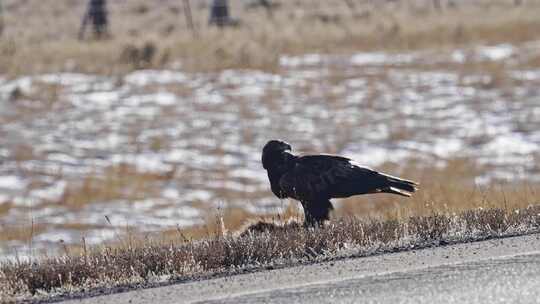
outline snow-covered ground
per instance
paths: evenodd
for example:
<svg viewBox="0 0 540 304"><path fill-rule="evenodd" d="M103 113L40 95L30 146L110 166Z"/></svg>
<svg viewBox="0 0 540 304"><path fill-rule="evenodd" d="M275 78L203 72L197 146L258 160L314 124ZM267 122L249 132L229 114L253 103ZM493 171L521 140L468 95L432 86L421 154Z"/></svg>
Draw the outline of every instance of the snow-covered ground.
<svg viewBox="0 0 540 304"><path fill-rule="evenodd" d="M540 69L523 68L522 62L540 54L540 43L531 43L522 46L500 45L440 52L392 53L361 53L349 55L326 55L282 56L279 71L272 73L254 70L228 70L216 73L188 73L177 70L141 70L119 77L67 73L29 76L12 79L0 76L0 205L10 203L9 211L0 214L0 227L26 225L30 222L46 226L34 237L33 244L37 249L58 242L79 243L83 236L87 242L96 243L115 236L120 227L134 226L143 232L202 223L205 215L203 205L210 209L226 204L261 213L276 211L284 205L268 191L265 172L260 165L260 151L266 140L273 138L285 139L301 150L346 154L364 164L372 166L414 158L425 160L426 164L444 164L445 159L467 157L490 167L489 173L476 179L480 183L487 183L495 179L520 179L540 180ZM98 202L78 208L67 208L58 204L69 185L117 164L129 164L142 173L173 174L174 178L157 183L158 190L139 200L119 200ZM499 67L497 71L474 70L471 66L491 63ZM82 230L63 227L71 223L94 227ZM26 244L12 240L4 250ZM39 98L43 91L55 97L52 101ZM505 77L504 85L498 85L499 77Z"/></svg>

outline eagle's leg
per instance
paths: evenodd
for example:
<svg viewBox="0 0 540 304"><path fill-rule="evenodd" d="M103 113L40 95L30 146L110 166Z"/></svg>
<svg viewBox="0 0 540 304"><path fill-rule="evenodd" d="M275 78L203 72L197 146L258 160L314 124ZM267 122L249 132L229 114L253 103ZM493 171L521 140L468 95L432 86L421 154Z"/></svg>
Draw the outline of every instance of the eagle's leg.
<svg viewBox="0 0 540 304"><path fill-rule="evenodd" d="M305 202L301 202L303 207L305 216L305 226L309 227L322 226L324 222L329 220L330 211L334 209L330 201L326 199L327 200L321 200Z"/></svg>

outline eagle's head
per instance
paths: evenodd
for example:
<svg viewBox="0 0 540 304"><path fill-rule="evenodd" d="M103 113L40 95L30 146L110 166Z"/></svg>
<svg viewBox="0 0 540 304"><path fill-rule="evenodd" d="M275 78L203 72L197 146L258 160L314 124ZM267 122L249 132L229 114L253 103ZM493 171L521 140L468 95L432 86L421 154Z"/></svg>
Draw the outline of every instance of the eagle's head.
<svg viewBox="0 0 540 304"><path fill-rule="evenodd" d="M262 163L264 168L267 169L276 164L276 162L280 162L283 158L282 153L286 151L291 151L292 149L291 145L283 141L277 140L271 140L266 143L263 149L262 156Z"/></svg>

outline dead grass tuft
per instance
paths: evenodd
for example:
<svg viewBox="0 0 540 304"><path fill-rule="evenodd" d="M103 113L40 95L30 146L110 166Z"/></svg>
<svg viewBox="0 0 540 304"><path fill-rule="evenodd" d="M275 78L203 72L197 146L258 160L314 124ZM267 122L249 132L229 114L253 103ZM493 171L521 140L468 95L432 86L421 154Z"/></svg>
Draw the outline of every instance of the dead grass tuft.
<svg viewBox="0 0 540 304"><path fill-rule="evenodd" d="M248 270L262 269L277 266L292 265L299 262L310 262L347 256L363 256L379 252L402 250L449 243L536 232L540 229L540 205L513 210L495 209L480 209L468 210L454 215L437 214L421 217L416 216L405 219L375 220L363 220L350 217L332 221L325 227L316 229L306 229L293 222L285 225L260 222L248 227L246 231L238 236L220 234L198 241L189 241L180 235L166 240L152 239L139 240L127 239L123 246L105 246L89 249L83 244L76 255L66 255L32 261L5 262L0 267L0 296L9 298L32 296L39 292L77 292L99 287L138 284L153 284L160 281L159 277L166 275L170 280L182 281L219 274L232 274Z"/></svg>
<svg viewBox="0 0 540 304"><path fill-rule="evenodd" d="M13 206L13 203L8 201L0 201L0 216L5 214L8 213Z"/></svg>
<svg viewBox="0 0 540 304"><path fill-rule="evenodd" d="M69 184L60 201L55 203L71 208L81 208L89 204L116 200L120 199L127 200L133 200L142 199L157 191L156 183L162 181L170 180L174 175L174 171L161 174L154 173L140 172L135 168L129 165L123 164L107 167L102 174L89 174L83 178L81 182Z"/></svg>
<svg viewBox="0 0 540 304"><path fill-rule="evenodd" d="M146 68L151 67L154 62L154 59L158 50L155 44L151 42L147 42L140 47L130 44L126 45L122 50L120 57L119 62L130 65L134 69Z"/></svg>
<svg viewBox="0 0 540 304"><path fill-rule="evenodd" d="M0 242L13 241L13 240L17 241L21 241L26 243L31 242L34 236L46 230L46 225L36 224L30 226L26 225L20 225L14 226L4 225L0 225L2 232L0 235Z"/></svg>

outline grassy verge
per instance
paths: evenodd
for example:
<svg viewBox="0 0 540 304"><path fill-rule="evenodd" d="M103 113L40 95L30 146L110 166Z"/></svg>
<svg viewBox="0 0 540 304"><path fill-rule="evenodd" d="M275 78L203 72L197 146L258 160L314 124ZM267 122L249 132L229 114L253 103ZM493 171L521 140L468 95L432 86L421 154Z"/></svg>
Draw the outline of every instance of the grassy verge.
<svg viewBox="0 0 540 304"><path fill-rule="evenodd" d="M185 25L183 8L178 1L168 0L152 6L145 1L113 2L109 4L112 38L104 41L77 41L77 32L85 6L85 1L60 0L52 2L7 0L5 6L5 26L0 41L0 69L9 75L61 71L81 71L99 73L119 73L145 65L159 67L181 64L183 68L197 71L230 68L255 68L272 70L278 68L280 54L302 54L308 52L347 52L361 50L405 50L449 47L470 44L517 43L540 39L540 22L537 17L540 12L539 1L525 1L520 6L509 0L452 1L455 5L436 9L431 1L361 1L351 8L343 0L323 0L277 1L281 4L269 15L264 9L248 9L241 0L232 1L231 13L242 21L239 27L218 30L207 25L208 8L203 0L192 8L198 32L196 38ZM143 60L126 56L132 50L148 47L152 49L152 56Z"/></svg>
<svg viewBox="0 0 540 304"><path fill-rule="evenodd" d="M182 281L291 265L354 256L362 256L439 245L535 232L540 229L540 205L513 210L495 209L474 209L455 214L433 214L425 216L413 216L405 219L371 220L362 220L355 218L344 218L333 221L323 229L307 230L295 223L280 225L255 224L239 235L221 234L200 241L189 241L179 231L177 237L164 241L127 238L122 246L104 246L90 249L83 245L79 254L58 256L31 261L21 261L2 264L0 270L0 296L4 299L18 300L43 298L48 294L74 294L99 290L105 293L113 287L132 287L150 285L171 281Z"/></svg>

